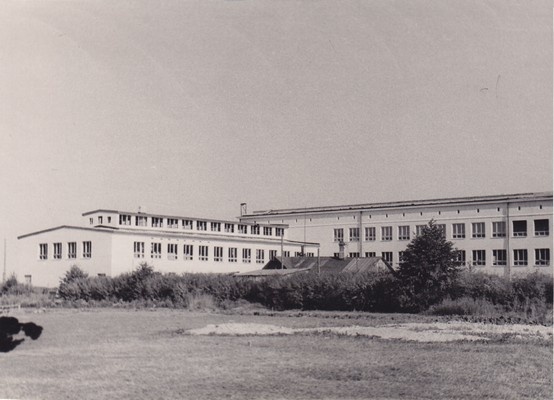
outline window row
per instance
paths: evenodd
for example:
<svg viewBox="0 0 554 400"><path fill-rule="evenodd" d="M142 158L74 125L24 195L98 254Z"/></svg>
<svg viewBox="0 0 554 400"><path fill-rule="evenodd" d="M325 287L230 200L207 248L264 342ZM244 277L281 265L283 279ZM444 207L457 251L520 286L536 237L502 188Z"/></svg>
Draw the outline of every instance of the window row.
<svg viewBox="0 0 554 400"><path fill-rule="evenodd" d="M467 224L471 232L466 235L466 223L452 223L451 239L463 239L467 237L476 238L487 238L486 226L486 222L475 222ZM540 220L534 220L534 236L549 236L549 219L542 219ZM506 237L507 233L506 221L498 221L491 224L491 237L496 238ZM513 225L512 235L515 237L527 237L527 221L522 220L520 221L512 221ZM411 239L411 228L409 225L397 226L396 239L402 241L407 241ZM393 241L393 226L381 226L380 233L380 241ZM373 241L377 240L377 227L365 227L363 239L366 241ZM360 227L348 228L348 240L351 242L356 242L360 240ZM345 242L345 228L334 228L334 242ZM419 236L423 230L428 225L416 225L415 235ZM446 224L437 224L443 231L446 236Z"/></svg>
<svg viewBox="0 0 554 400"><path fill-rule="evenodd" d="M248 234L270 236L280 237L284 235L284 228L263 226L261 231L259 225L252 225L216 222L212 222L197 220L155 217L139 216L134 216L134 226L145 227L149 226L148 219L150 219L150 227L161 228L166 227L172 229L178 229L193 230L195 227L197 231L206 231L217 232ZM129 226L133 225L133 215L119 214L119 225ZM99 224L102 224L102 217L98 217ZM94 223L93 218L90 218L90 224Z"/></svg>
<svg viewBox="0 0 554 400"><path fill-rule="evenodd" d="M92 257L92 241L82 241L79 249L78 248L78 242L67 242L65 245L61 242L56 242L52 244L52 251L51 255L53 259L57 259L59 260L64 258L69 259L76 259L79 254L81 258L88 259ZM48 243L39 243L39 260L47 260L50 256L50 247ZM77 252L80 250L80 253Z"/></svg>
<svg viewBox="0 0 554 400"><path fill-rule="evenodd" d="M195 246L191 244L183 244L180 251L179 245L174 243L168 243L166 249L166 255L168 260L178 260L181 255L184 260L193 260L196 256L199 261L208 261L212 257L214 262L224 262L224 257L228 257L226 261L233 263L239 261L239 249L235 247L229 247L225 253L223 246L214 246L211 248L206 245L201 245ZM151 242L149 250L150 258L155 259L162 259L162 243L156 242ZM145 254L146 246L145 242L136 241L133 245L133 253L135 258L145 258ZM242 248L240 254L242 263L251 263L252 259L252 249ZM264 249L255 249L255 262L261 264L265 263L265 255L266 253ZM277 257L277 250L268 250L269 261ZM290 252L284 252L284 256L290 256Z"/></svg>

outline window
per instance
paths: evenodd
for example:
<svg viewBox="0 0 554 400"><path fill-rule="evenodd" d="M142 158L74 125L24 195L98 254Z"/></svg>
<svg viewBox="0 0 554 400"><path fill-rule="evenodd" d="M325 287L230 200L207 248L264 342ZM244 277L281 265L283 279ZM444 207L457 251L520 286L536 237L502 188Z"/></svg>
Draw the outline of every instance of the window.
<svg viewBox="0 0 554 400"><path fill-rule="evenodd" d="M393 253L391 252L382 252L382 256L383 260L390 264L394 263L393 262Z"/></svg>
<svg viewBox="0 0 554 400"><path fill-rule="evenodd" d="M272 228L273 227L265 227L264 226L263 231L264 236L271 236L273 231Z"/></svg>
<svg viewBox="0 0 554 400"><path fill-rule="evenodd" d="M381 237L382 241L391 241L392 239L392 227L390 226L385 226L381 228Z"/></svg>
<svg viewBox="0 0 554 400"><path fill-rule="evenodd" d="M344 240L344 230L341 228L335 228L334 231L334 241L336 242L340 242Z"/></svg>
<svg viewBox="0 0 554 400"><path fill-rule="evenodd" d="M260 229L259 225L252 225L251 228L251 234L255 235L259 235L260 233Z"/></svg>
<svg viewBox="0 0 554 400"><path fill-rule="evenodd" d="M461 266L465 265L466 261L466 251L464 250L457 250L455 254L455 256L454 261L456 265Z"/></svg>
<svg viewBox="0 0 554 400"><path fill-rule="evenodd" d="M48 259L48 244L44 243L40 244L39 245L39 259L44 260Z"/></svg>
<svg viewBox="0 0 554 400"><path fill-rule="evenodd" d="M365 240L368 241L375 241L376 239L376 232L375 227L365 227Z"/></svg>
<svg viewBox="0 0 554 400"><path fill-rule="evenodd" d="M528 254L527 249L517 249L515 250L514 251L514 266L527 266L528 264Z"/></svg>
<svg viewBox="0 0 554 400"><path fill-rule="evenodd" d="M365 255L366 258L372 257L376 257L376 253L374 252L366 252Z"/></svg>
<svg viewBox="0 0 554 400"><path fill-rule="evenodd" d="M277 251L275 250L269 250L269 259L272 260L277 258Z"/></svg>
<svg viewBox="0 0 554 400"><path fill-rule="evenodd" d="M465 224L463 223L454 223L456 224L452 224L452 238L455 239L461 239L465 238Z"/></svg>
<svg viewBox="0 0 554 400"><path fill-rule="evenodd" d="M359 252L350 252L349 255L350 258L359 258L360 254Z"/></svg>
<svg viewBox="0 0 554 400"><path fill-rule="evenodd" d="M226 233L234 233L234 224L229 223L225 223L224 225L224 229Z"/></svg>
<svg viewBox="0 0 554 400"><path fill-rule="evenodd" d="M547 219L542 219L540 220L534 220L534 232L535 236L549 236L549 220Z"/></svg>
<svg viewBox="0 0 554 400"><path fill-rule="evenodd" d="M92 252L92 242L90 241L84 241L83 244L83 258L91 258Z"/></svg>
<svg viewBox="0 0 554 400"><path fill-rule="evenodd" d="M499 249L497 250L493 250L493 266L505 266L507 263L507 251L504 249Z"/></svg>
<svg viewBox="0 0 554 400"><path fill-rule="evenodd" d="M446 237L446 224L437 224L437 227L441 230L443 238L444 237Z"/></svg>
<svg viewBox="0 0 554 400"><path fill-rule="evenodd" d="M103 217L101 216L98 217L98 222L99 224L103 224Z"/></svg>
<svg viewBox="0 0 554 400"><path fill-rule="evenodd" d="M134 254L134 258L144 258L144 242L134 242L133 250Z"/></svg>
<svg viewBox="0 0 554 400"><path fill-rule="evenodd" d="M295 257L302 257L303 255L303 253L298 251L295 252Z"/></svg>
<svg viewBox="0 0 554 400"><path fill-rule="evenodd" d="M216 232L220 232L221 230L221 223L217 222L211 222L210 227L211 225L211 231Z"/></svg>
<svg viewBox="0 0 554 400"><path fill-rule="evenodd" d="M199 248L199 259L202 261L207 261L208 259L208 246L202 245L200 245Z"/></svg>
<svg viewBox="0 0 554 400"><path fill-rule="evenodd" d="M159 228L163 227L163 218L157 217L152 217L151 220L151 226L154 227L159 227Z"/></svg>
<svg viewBox="0 0 554 400"><path fill-rule="evenodd" d="M229 248L228 251L228 261L232 263L236 263L237 261L237 248Z"/></svg>
<svg viewBox="0 0 554 400"><path fill-rule="evenodd" d="M410 240L410 226L399 226L398 229L398 240Z"/></svg>
<svg viewBox="0 0 554 400"><path fill-rule="evenodd" d="M173 243L168 243L167 250L168 256L168 260L177 260L178 257L178 253L177 244Z"/></svg>
<svg viewBox="0 0 554 400"><path fill-rule="evenodd" d="M503 221L499 221L497 222L493 222L492 225L492 237L495 238L505 237L506 235L506 223Z"/></svg>
<svg viewBox="0 0 554 400"><path fill-rule="evenodd" d="M475 238L484 238L485 236L485 224L484 222L481 222L477 223L472 223L472 237Z"/></svg>
<svg viewBox="0 0 554 400"><path fill-rule="evenodd" d="M359 228L349 228L349 239L351 242L355 242L359 241Z"/></svg>
<svg viewBox="0 0 554 400"><path fill-rule="evenodd" d="M25 284L28 285L32 285L32 275L24 275L25 280Z"/></svg>
<svg viewBox="0 0 554 400"><path fill-rule="evenodd" d="M89 218L89 224L92 225L94 224L94 219L93 218Z"/></svg>
<svg viewBox="0 0 554 400"><path fill-rule="evenodd" d="M472 253L472 265L475 266L485 266L486 264L486 251L484 250L473 250Z"/></svg>
<svg viewBox="0 0 554 400"><path fill-rule="evenodd" d="M156 259L157 259L161 258L161 243L151 243L151 258Z"/></svg>
<svg viewBox="0 0 554 400"><path fill-rule="evenodd" d="M183 248L184 260L192 260L193 258L193 245L187 244L185 244Z"/></svg>
<svg viewBox="0 0 554 400"><path fill-rule="evenodd" d="M398 257L399 263L402 263L404 261L404 257L405 251L399 251L398 253Z"/></svg>
<svg viewBox="0 0 554 400"><path fill-rule="evenodd" d="M108 216L107 219L108 224L112 223L111 222L111 216Z"/></svg>
<svg viewBox="0 0 554 400"><path fill-rule="evenodd" d="M238 230L240 234L247 234L247 225L245 225L239 224L238 226Z"/></svg>
<svg viewBox="0 0 554 400"><path fill-rule="evenodd" d="M284 251L283 254L284 257L290 257L290 251Z"/></svg>
<svg viewBox="0 0 554 400"><path fill-rule="evenodd" d="M521 221L513 221L513 236L516 237L526 237L527 235L527 221L523 220Z"/></svg>
<svg viewBox="0 0 554 400"><path fill-rule="evenodd" d="M197 230L200 231L206 231L207 229L207 222L205 221L198 221L196 222Z"/></svg>
<svg viewBox="0 0 554 400"><path fill-rule="evenodd" d="M275 228L275 236L279 237L284 236L284 228Z"/></svg>
<svg viewBox="0 0 554 400"><path fill-rule="evenodd" d="M256 252L256 263L264 263L265 256L264 254L264 250L261 249L257 249Z"/></svg>
<svg viewBox="0 0 554 400"><path fill-rule="evenodd" d="M416 236L420 236L422 234L423 230L426 226L427 225L416 225Z"/></svg>
<svg viewBox="0 0 554 400"><path fill-rule="evenodd" d="M184 219L180 222L182 222L182 228L186 230L192 230L193 228L193 221L191 220Z"/></svg>
<svg viewBox="0 0 554 400"><path fill-rule="evenodd" d="M75 259L77 256L77 246L76 242L68 242L68 259Z"/></svg>
<svg viewBox="0 0 554 400"><path fill-rule="evenodd" d="M145 216L136 216L135 219L135 225L138 226L147 226L147 217Z"/></svg>
<svg viewBox="0 0 554 400"><path fill-rule="evenodd" d="M550 264L550 249L546 248L542 248L544 249L535 249L535 265L538 266L549 266Z"/></svg>
<svg viewBox="0 0 554 400"><path fill-rule="evenodd" d="M312 252L307 252L306 255L308 257L314 257L314 253Z"/></svg>
<svg viewBox="0 0 554 400"><path fill-rule="evenodd" d="M217 246L215 246L214 249L214 261L217 262L222 262L223 260L223 247Z"/></svg>
<svg viewBox="0 0 554 400"><path fill-rule="evenodd" d="M243 263L250 263L251 261L251 249L245 249L247 248L243 249L242 250L242 259Z"/></svg>
<svg viewBox="0 0 554 400"><path fill-rule="evenodd" d="M123 214L119 215L119 224L122 225L131 225L131 215L130 215Z"/></svg>
<svg viewBox="0 0 554 400"><path fill-rule="evenodd" d="M170 228L178 228L178 219L168 218L167 221L167 227Z"/></svg>

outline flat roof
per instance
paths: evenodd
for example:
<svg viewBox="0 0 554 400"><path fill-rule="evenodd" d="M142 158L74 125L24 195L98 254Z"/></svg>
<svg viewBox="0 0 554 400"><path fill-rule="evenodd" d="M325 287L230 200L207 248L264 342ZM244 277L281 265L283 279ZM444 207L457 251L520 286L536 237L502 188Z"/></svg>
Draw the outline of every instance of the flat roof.
<svg viewBox="0 0 554 400"><path fill-rule="evenodd" d="M448 198L431 199L425 200L413 200L389 202L369 203L346 205L312 207L281 209L259 210L242 216L241 218L247 218L293 214L301 214L327 212L336 212L351 211L370 210L387 209L449 205L461 205L465 204L506 202L515 201L540 200L547 200L552 201L553 192L538 192L534 193L508 194L479 196Z"/></svg>

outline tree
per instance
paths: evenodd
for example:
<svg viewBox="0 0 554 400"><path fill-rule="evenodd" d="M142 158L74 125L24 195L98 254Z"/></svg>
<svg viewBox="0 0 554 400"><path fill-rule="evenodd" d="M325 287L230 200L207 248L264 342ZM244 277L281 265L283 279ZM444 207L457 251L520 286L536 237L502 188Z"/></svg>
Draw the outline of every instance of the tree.
<svg viewBox="0 0 554 400"><path fill-rule="evenodd" d="M452 242L446 240L445 233L441 227L431 220L422 230L420 235L416 236L408 245L402 257L397 275L400 281L403 296L402 300L406 308L412 311L420 311L426 309L431 305L439 302L446 297L453 283L456 279L460 268L456 261L457 250L453 246Z"/></svg>
<svg viewBox="0 0 554 400"><path fill-rule="evenodd" d="M76 265L72 265L71 267L65 274L61 281L61 284L68 284L72 282L76 281L80 279L84 279L88 278L88 274Z"/></svg>

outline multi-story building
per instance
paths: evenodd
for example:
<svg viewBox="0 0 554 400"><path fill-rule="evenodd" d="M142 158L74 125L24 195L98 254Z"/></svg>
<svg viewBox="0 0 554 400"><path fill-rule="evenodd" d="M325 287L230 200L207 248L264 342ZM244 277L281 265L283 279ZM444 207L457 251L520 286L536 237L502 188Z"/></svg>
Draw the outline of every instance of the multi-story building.
<svg viewBox="0 0 554 400"><path fill-rule="evenodd" d="M242 215L240 219L242 223L287 224L289 239L320 243L321 256L338 256L342 249L348 257L367 257L380 256L393 265L398 265L406 246L431 219L444 230L447 239L452 241L459 252L459 262L476 270L497 274L515 274L536 271L552 274L551 256L553 245L551 234L552 230L552 192L410 201L319 207L258 211Z"/></svg>
<svg viewBox="0 0 554 400"><path fill-rule="evenodd" d="M302 253L316 255L318 245L313 243L301 243L287 239L287 224L227 221L110 210L96 210L84 213L82 226L60 226L19 236L17 274L27 282L37 286L53 287L58 285L60 279L72 265L77 265L93 276L100 275L113 276L132 270L145 261L159 271L179 273L188 272L223 273L244 272L260 268L283 251L285 256L296 256Z"/></svg>

